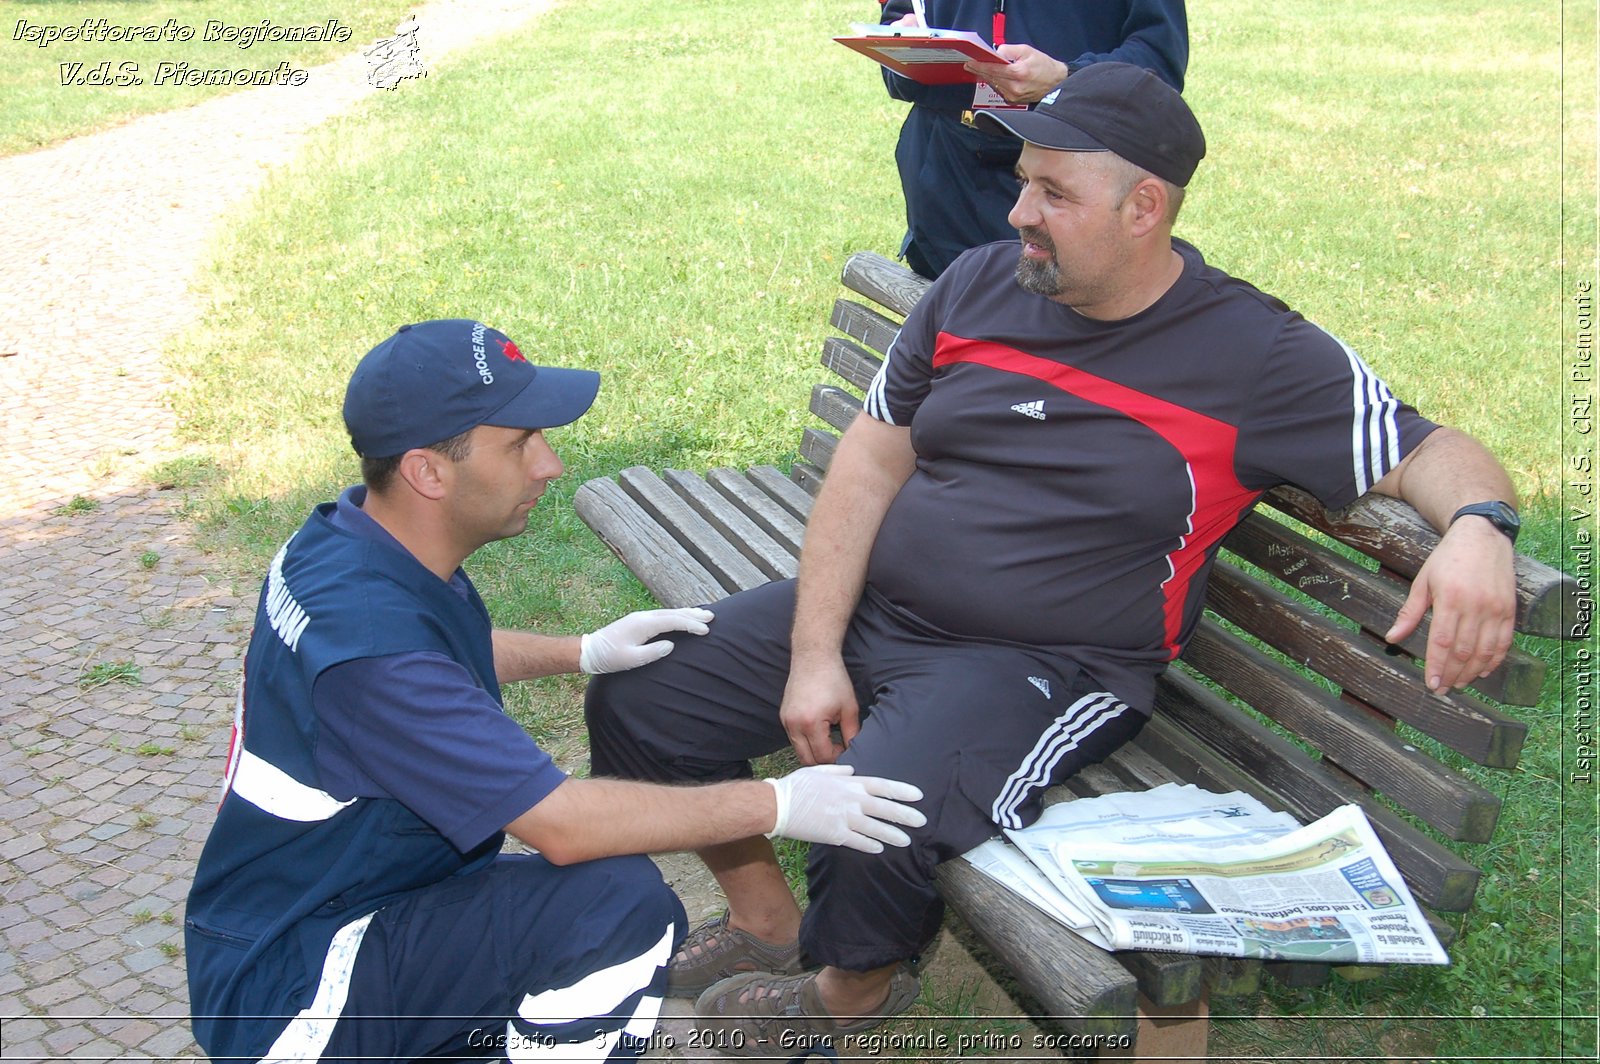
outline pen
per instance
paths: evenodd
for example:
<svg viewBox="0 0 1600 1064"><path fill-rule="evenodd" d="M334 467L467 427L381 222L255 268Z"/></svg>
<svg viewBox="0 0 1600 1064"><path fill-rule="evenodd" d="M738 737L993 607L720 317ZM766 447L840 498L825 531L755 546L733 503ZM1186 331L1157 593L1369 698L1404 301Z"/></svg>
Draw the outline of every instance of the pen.
<svg viewBox="0 0 1600 1064"><path fill-rule="evenodd" d="M912 5L914 12L917 17L919 25L923 28L930 28L927 21L924 3L920 0L912 0Z"/></svg>

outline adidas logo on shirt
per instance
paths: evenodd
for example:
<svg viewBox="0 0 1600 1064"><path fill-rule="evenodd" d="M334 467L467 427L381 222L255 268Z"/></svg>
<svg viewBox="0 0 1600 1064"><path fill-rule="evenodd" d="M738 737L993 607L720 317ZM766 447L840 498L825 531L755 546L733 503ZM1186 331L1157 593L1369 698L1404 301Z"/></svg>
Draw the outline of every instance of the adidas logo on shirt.
<svg viewBox="0 0 1600 1064"><path fill-rule="evenodd" d="M1050 685L1048 680L1040 677L1030 676L1027 681L1037 688L1047 699L1051 699L1051 694Z"/></svg>
<svg viewBox="0 0 1600 1064"><path fill-rule="evenodd" d="M1009 408L1014 411L1037 420L1045 420L1046 416L1043 410L1043 400L1014 404Z"/></svg>

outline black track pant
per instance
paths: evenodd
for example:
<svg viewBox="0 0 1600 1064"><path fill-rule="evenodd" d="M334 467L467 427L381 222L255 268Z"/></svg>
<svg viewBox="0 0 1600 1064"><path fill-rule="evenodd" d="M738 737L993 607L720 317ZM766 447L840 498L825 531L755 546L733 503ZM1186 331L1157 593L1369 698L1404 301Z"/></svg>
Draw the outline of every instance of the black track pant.
<svg viewBox="0 0 1600 1064"><path fill-rule="evenodd" d="M844 847L814 845L808 869L810 902L802 927L801 946L818 962L858 972L916 956L937 933L943 909L932 882L935 866L992 837L999 827L1023 827L1038 817L1043 789L1104 758L1135 735L1145 718L1102 689L1066 658L1013 645L956 641L930 631L868 592L848 631L843 650L864 717L860 733L839 759L860 774L897 778L921 787L926 826L910 831L913 845L870 856ZM780 581L711 604L716 617L707 636L677 636L675 650L656 664L592 679L586 701L594 774L660 781L717 781L750 776L749 760L789 745L777 716L788 674L793 581Z"/></svg>

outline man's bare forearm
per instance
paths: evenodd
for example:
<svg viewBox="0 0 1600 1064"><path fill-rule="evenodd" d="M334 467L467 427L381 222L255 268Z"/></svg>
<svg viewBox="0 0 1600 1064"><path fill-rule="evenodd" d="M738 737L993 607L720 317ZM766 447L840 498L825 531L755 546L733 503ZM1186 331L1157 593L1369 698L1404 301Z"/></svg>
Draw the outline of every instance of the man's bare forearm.
<svg viewBox="0 0 1600 1064"><path fill-rule="evenodd" d="M1447 528L1453 515L1462 506L1477 502L1497 500L1516 505L1515 491L1505 470L1490 452L1473 438L1457 430L1441 427L1432 432L1404 461L1374 486L1374 491L1403 499L1441 532Z"/></svg>
<svg viewBox="0 0 1600 1064"><path fill-rule="evenodd" d="M559 865L625 854L684 851L763 834L775 827L777 807L774 788L756 779L701 785L671 786L622 780L570 778L507 827L509 832Z"/></svg>
<svg viewBox="0 0 1600 1064"><path fill-rule="evenodd" d="M503 683L579 671L580 636L548 636L509 629L495 629L492 636L494 661L497 677Z"/></svg>

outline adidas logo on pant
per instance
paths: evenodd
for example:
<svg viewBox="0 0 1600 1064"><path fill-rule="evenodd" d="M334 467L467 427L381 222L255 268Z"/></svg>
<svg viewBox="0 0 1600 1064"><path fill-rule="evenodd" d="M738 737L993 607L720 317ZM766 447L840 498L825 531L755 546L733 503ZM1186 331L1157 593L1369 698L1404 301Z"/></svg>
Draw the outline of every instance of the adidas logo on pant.
<svg viewBox="0 0 1600 1064"><path fill-rule="evenodd" d="M1046 416L1043 410L1043 400L1013 404L1010 409L1031 418L1044 421Z"/></svg>

